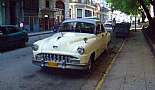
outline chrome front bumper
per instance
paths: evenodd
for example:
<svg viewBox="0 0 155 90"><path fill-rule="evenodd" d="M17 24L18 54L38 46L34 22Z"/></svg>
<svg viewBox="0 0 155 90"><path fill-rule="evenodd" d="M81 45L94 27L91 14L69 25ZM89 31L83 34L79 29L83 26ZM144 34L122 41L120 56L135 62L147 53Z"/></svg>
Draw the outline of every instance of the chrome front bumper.
<svg viewBox="0 0 155 90"><path fill-rule="evenodd" d="M60 63L56 63L59 65L57 67L53 67L54 68L68 69L73 69L84 70L88 69L88 64L72 64ZM48 62L42 61L32 60L32 63L38 66L45 67L49 67L48 64ZM51 68L52 68L52 67L51 67Z"/></svg>

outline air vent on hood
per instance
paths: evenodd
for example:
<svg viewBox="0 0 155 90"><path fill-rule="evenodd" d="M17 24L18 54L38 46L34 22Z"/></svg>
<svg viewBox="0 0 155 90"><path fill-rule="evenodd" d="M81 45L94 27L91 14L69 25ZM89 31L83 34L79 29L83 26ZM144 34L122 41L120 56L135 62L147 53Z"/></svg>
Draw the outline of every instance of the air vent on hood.
<svg viewBox="0 0 155 90"><path fill-rule="evenodd" d="M58 48L58 46L53 46L53 48Z"/></svg>
<svg viewBox="0 0 155 90"><path fill-rule="evenodd" d="M58 37L57 40L58 40L62 37Z"/></svg>

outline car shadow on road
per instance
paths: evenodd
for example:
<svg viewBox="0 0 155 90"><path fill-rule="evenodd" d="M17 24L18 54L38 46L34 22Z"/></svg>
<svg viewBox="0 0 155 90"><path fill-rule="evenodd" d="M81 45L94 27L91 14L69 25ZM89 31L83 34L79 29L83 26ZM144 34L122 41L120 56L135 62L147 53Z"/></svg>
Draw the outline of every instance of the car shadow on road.
<svg viewBox="0 0 155 90"><path fill-rule="evenodd" d="M88 76L92 74L91 73L89 74L84 72L80 70L76 70L66 69L57 69L49 68L47 69L40 69L38 72L45 75L49 75L54 76L66 78L72 78L76 79L81 78L85 78L90 77Z"/></svg>
<svg viewBox="0 0 155 90"><path fill-rule="evenodd" d="M25 46L17 46L6 48L0 48L0 53L3 53L12 51L20 49L27 47L29 47L27 43Z"/></svg>

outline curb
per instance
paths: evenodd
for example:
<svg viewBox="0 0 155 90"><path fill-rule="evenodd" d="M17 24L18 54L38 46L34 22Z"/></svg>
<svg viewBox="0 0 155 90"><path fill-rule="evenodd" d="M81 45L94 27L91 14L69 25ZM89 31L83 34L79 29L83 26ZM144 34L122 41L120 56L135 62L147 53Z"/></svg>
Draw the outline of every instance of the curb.
<svg viewBox="0 0 155 90"><path fill-rule="evenodd" d="M116 59L120 53L124 45L126 40L124 40L121 46L118 51L118 52L112 59L112 61L108 67L105 73L102 73L102 77L101 78L98 82L96 86L95 90L99 90L104 86L104 82L109 73L111 69L113 64L115 63Z"/></svg>
<svg viewBox="0 0 155 90"><path fill-rule="evenodd" d="M144 31L143 29L142 31L144 36L152 52L155 58L155 45L148 36Z"/></svg>
<svg viewBox="0 0 155 90"><path fill-rule="evenodd" d="M33 33L28 33L29 38L30 37L40 35L53 33L53 31L49 31L47 32L41 32L35 33L31 34Z"/></svg>

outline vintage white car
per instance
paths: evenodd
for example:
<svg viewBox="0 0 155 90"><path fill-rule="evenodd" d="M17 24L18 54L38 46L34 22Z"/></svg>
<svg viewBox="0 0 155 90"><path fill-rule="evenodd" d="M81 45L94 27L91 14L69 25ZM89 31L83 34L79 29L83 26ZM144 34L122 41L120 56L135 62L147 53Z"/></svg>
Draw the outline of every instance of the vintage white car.
<svg viewBox="0 0 155 90"><path fill-rule="evenodd" d="M68 69L72 69L89 70L87 71L92 70L94 64L96 59L107 49L111 38L110 37L110 33L106 31L105 31L104 27L100 21L99 20L83 19L74 19L70 20L66 20L60 25L59 30L58 32L51 36L42 40L40 40L34 43L32 47L34 59L31 61L35 64L42 67L42 68L47 67L57 68Z"/></svg>

